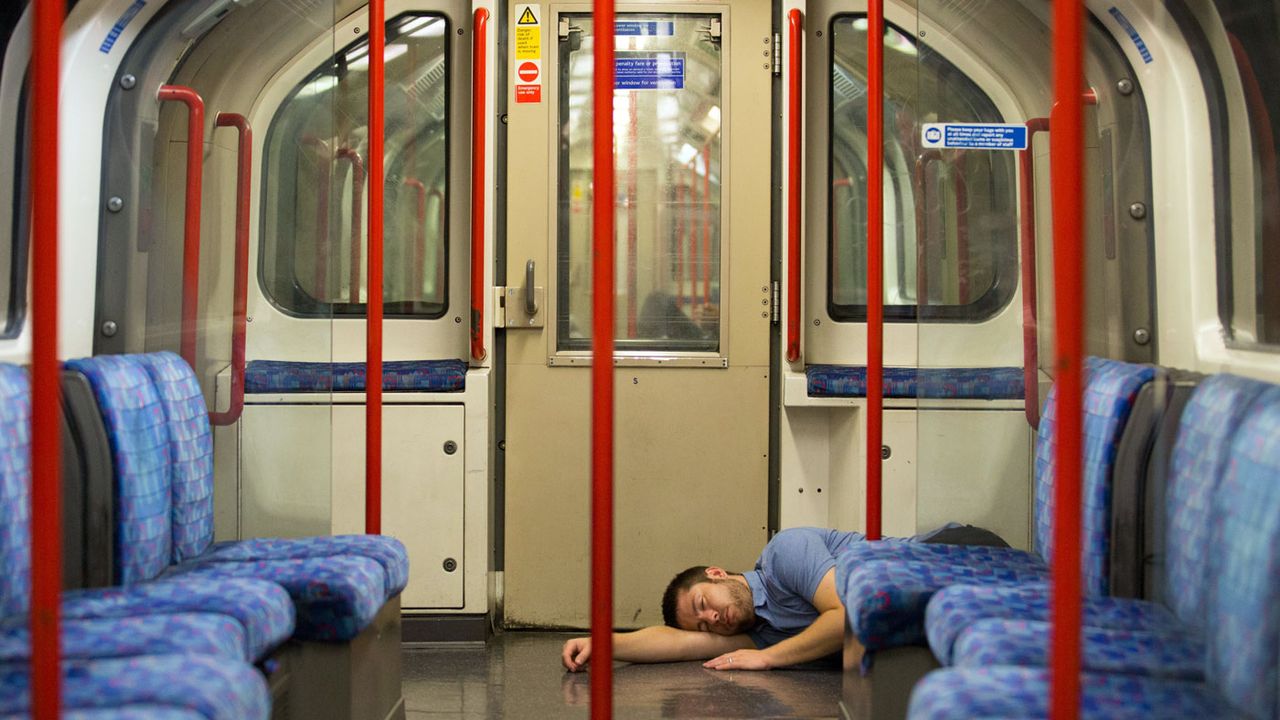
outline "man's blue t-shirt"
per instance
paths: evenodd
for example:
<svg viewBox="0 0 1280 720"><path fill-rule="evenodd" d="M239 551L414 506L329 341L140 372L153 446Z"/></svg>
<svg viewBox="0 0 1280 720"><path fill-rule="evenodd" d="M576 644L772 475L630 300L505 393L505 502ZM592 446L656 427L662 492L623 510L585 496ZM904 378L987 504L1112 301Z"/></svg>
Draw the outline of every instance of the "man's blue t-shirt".
<svg viewBox="0 0 1280 720"><path fill-rule="evenodd" d="M748 633L757 648L768 647L801 632L815 621L819 614L811 601L824 575L835 566L835 555L865 538L860 533L818 528L795 528L781 531L765 546L754 570L743 574L751 589L755 612L759 622Z"/></svg>

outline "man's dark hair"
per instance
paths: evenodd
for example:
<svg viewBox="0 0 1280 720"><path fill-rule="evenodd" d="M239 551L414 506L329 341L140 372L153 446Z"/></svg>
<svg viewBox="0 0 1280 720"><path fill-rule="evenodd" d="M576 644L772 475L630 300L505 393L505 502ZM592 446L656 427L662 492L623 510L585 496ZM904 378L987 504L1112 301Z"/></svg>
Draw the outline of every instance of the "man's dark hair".
<svg viewBox="0 0 1280 720"><path fill-rule="evenodd" d="M669 583L662 597L662 610L664 623L668 626L678 629L677 614L677 603L678 595L682 592L688 591L691 587L699 582L707 580L706 571L709 566L693 566L679 573Z"/></svg>

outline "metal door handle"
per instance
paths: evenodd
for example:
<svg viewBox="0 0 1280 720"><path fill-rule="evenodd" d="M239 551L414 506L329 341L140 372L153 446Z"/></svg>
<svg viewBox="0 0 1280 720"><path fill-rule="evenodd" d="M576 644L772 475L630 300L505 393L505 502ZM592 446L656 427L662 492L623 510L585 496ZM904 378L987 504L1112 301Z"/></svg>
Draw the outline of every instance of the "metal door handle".
<svg viewBox="0 0 1280 720"><path fill-rule="evenodd" d="M525 313L531 317L537 314L538 308L536 296L535 279L535 261L531 259L527 261L526 267L524 291L525 295Z"/></svg>

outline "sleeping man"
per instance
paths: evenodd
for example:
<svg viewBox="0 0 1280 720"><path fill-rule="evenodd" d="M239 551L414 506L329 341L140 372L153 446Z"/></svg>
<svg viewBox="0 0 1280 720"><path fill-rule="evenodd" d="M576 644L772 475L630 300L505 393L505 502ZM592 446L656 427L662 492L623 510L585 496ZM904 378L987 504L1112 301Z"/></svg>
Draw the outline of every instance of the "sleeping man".
<svg viewBox="0 0 1280 720"><path fill-rule="evenodd" d="M765 670L825 659L842 650L845 609L835 588L835 556L864 537L858 533L816 528L796 528L779 532L764 548L754 570L735 574L715 566L696 566L679 573L668 585L662 599L664 625L647 627L634 632L614 634L614 659L631 662L664 662L704 660L704 667L719 670ZM974 527L950 525L912 540L958 544L1005 545L995 534ZM591 639L585 637L568 640L562 649L562 662L571 673L585 670L591 655Z"/></svg>

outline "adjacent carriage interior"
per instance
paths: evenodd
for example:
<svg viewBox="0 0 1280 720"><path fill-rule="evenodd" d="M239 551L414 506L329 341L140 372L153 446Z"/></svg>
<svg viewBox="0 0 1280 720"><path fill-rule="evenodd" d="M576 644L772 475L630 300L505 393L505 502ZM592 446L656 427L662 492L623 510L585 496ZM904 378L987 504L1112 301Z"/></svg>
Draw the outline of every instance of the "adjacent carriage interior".
<svg viewBox="0 0 1280 720"><path fill-rule="evenodd" d="M1269 0L1085 0L1081 139L1064 132L1055 80L1055 3L1047 0L659 0L617 3L612 39L600 36L592 3L473 0L12 0L0 9L0 218L0 718L30 716L48 688L33 682L37 627L59 606L60 704L47 718L327 719L604 717L587 675L563 673L558 646L592 624L592 380L599 214L613 222L613 627L623 631L662 623L661 590L677 570L709 563L747 571L777 531L810 526L884 534L837 557L835 583L846 613L841 667L721 673L691 663L617 665L611 707L620 717L1038 718L1055 713L1049 670L1065 656L1051 620L1062 523L1079 526L1079 717L1280 717L1280 2ZM1081 430L1062 416L1071 376L1056 338L1079 318L1084 351ZM910 544L899 540L954 522L993 530L1010 548ZM614 192L597 191L597 92L612 92ZM1060 433L1082 443L1078 512L1061 511ZM56 491L44 485L36 418L58 435ZM60 564L40 555L44 507L60 517ZM56 336L57 380L42 384L31 368ZM597 87L593 61L612 43L613 87ZM1079 237L1054 238L1059 216L1080 203ZM1065 187L1053 165L1069 156L1084 172L1078 187ZM61 575L62 598L32 592L51 566ZM1064 285L1067 246L1082 253L1077 285ZM53 8L61 29L42 37L36 6ZM56 71L35 63L52 36ZM1080 286L1083 304L1058 302Z"/></svg>

